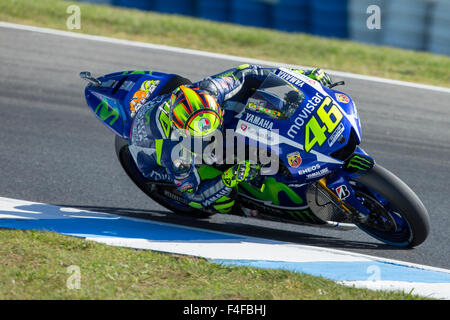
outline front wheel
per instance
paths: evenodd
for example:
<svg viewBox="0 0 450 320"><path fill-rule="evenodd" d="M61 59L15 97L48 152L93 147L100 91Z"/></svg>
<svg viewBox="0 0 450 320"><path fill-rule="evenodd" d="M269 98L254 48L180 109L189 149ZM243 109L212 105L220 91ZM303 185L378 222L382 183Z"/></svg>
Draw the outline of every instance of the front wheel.
<svg viewBox="0 0 450 320"><path fill-rule="evenodd" d="M352 181L354 191L356 197L370 212L361 223L357 224L360 229L381 241L391 245L402 247L413 247L421 244L427 238L430 228L430 221L428 213L424 205L413 191L401 180L389 171L379 165L375 165L368 173L361 176Z"/></svg>

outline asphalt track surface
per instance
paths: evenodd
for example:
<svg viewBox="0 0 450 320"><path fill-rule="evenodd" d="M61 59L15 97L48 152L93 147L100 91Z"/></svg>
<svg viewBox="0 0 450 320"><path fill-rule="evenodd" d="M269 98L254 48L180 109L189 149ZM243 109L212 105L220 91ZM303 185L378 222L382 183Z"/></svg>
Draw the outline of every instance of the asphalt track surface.
<svg viewBox="0 0 450 320"><path fill-rule="evenodd" d="M148 198L131 182L121 168L115 156L113 143L114 135L96 119L85 103L83 92L86 83L79 78L79 72L88 70L97 75L126 70L152 70L179 74L194 80L237 66L237 62L145 48L141 48L4 28L0 29L0 196L147 218L159 221L316 246L333 248L450 269L450 199L449 195L450 165L450 122L449 93L340 77L334 80L346 80L346 86L340 89L353 97L360 114L363 131L363 148L375 157L378 163L392 171L403 180L419 195L429 212L431 219L431 234L423 244L413 249L398 249L382 244L359 230L343 232L276 223L232 216L216 215L206 220L198 221L171 213Z"/></svg>

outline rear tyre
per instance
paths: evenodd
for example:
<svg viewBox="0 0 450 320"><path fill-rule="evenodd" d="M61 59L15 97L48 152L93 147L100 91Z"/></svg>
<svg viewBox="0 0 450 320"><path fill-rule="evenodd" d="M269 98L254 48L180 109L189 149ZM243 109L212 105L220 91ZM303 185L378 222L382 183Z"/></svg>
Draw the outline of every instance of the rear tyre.
<svg viewBox="0 0 450 320"><path fill-rule="evenodd" d="M358 227L370 235L388 244L401 247L413 247L419 245L424 242L428 235L430 230L430 219L427 210L416 194L401 180L389 171L379 165L375 165L372 170L356 179L353 187L356 196L366 208L369 208L371 212L366 222L358 224Z"/></svg>

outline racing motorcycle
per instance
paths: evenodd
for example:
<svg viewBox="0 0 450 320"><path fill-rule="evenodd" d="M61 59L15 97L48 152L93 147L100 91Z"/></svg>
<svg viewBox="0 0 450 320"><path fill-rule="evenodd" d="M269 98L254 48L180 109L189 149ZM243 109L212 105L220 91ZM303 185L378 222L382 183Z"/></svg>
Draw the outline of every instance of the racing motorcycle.
<svg viewBox="0 0 450 320"><path fill-rule="evenodd" d="M327 87L301 74L285 68L274 70L262 83L247 84L246 97L241 97L241 101L234 101L233 111L226 111L226 128L234 130L236 136L244 137L246 147L255 145L260 149L265 148L273 161L261 165L261 171L271 168L273 163L277 163L277 168L248 182L240 182L235 191L235 205L229 214L341 230L352 230L358 228L375 238L387 244L400 247L412 247L421 244L429 234L430 224L428 212L416 194L402 181L392 173L375 162L373 158L361 148L361 124L355 105L350 96L333 88L344 83L339 81ZM134 113L140 106L158 96L169 93L182 84L191 84L190 80L175 74L170 74L154 71L125 71L109 74L96 78L88 72L81 72L79 76L89 82L85 89L85 97L88 105L99 120L115 133L115 151L122 167L135 184L154 201L174 212L202 218L218 213L214 208L189 205L177 190L174 183L157 181L146 178L139 171L129 151L130 133ZM199 174L202 181L221 175L225 166L212 164L199 167ZM171 130L168 112L160 112L158 120L163 128Z"/></svg>

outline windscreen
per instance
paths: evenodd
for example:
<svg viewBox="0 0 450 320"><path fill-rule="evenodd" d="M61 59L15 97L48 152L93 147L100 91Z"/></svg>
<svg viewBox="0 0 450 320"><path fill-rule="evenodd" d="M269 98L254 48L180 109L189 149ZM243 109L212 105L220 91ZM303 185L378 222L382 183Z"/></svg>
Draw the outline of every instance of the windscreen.
<svg viewBox="0 0 450 320"><path fill-rule="evenodd" d="M296 110L305 97L304 93L294 86L272 73L271 72L268 76L255 92L247 101L246 107L251 110L263 113L277 119L285 120L289 118Z"/></svg>

